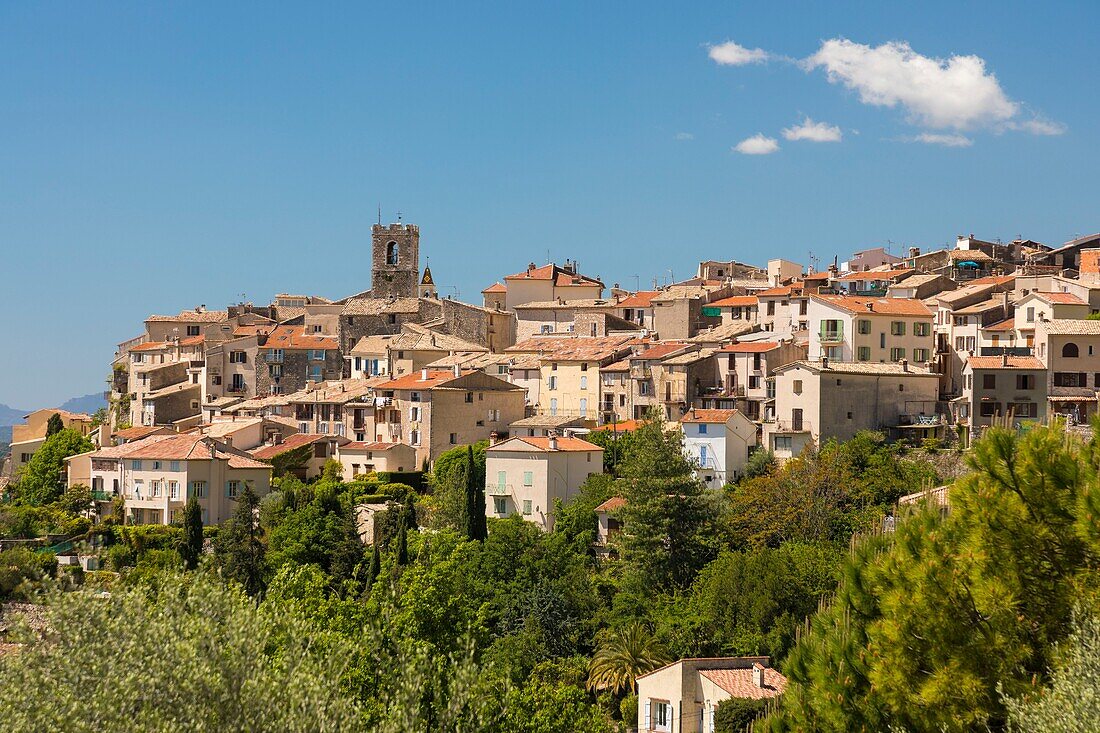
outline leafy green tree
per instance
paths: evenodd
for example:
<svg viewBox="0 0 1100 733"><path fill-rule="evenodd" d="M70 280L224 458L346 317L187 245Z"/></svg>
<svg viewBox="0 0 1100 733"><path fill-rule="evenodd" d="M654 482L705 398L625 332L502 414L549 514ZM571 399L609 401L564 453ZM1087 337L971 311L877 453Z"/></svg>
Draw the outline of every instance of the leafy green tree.
<svg viewBox="0 0 1100 733"><path fill-rule="evenodd" d="M67 488L61 496L54 504L57 509L68 514L76 516L84 516L89 514L95 506L90 488L80 483Z"/></svg>
<svg viewBox="0 0 1100 733"><path fill-rule="evenodd" d="M697 571L717 554L719 537L717 495L706 495L702 485L693 475L694 466L683 454L681 434L675 430L666 431L660 422L651 418L638 429L619 468L621 475L619 485L626 504L622 511L624 527L622 539L623 559L632 567L646 589L682 588L690 584Z"/></svg>
<svg viewBox="0 0 1100 733"><path fill-rule="evenodd" d="M21 502L33 505L49 504L57 500L65 491L64 476L64 458L93 450L95 446L75 429L66 428L46 439L41 448L35 452L30 461L17 476L18 486L16 495Z"/></svg>
<svg viewBox="0 0 1100 733"><path fill-rule="evenodd" d="M323 478L313 485L314 493L312 499L293 510L282 511L274 522L266 527L269 553L268 561L275 568L287 563L317 565L338 580L351 579L363 558L363 546L359 539L348 497L337 490L340 484L329 476Z"/></svg>
<svg viewBox="0 0 1100 733"><path fill-rule="evenodd" d="M471 475L469 468L469 446L457 446L441 454L435 461L429 483L432 490L435 509L432 525L439 528L455 528L466 532L469 500L467 488ZM473 468L472 479L478 484L484 487L486 478L485 473L487 441L481 441L472 445L473 457Z"/></svg>
<svg viewBox="0 0 1100 733"><path fill-rule="evenodd" d="M104 730L126 733L183 730L206 733L253 730L306 731L362 729L360 708L339 683L344 665L355 650L349 642L330 636L320 645L318 635L299 615L282 609L255 608L247 596L201 573L188 580L170 576L156 588L116 588L107 596L82 591L52 594L48 600L49 638L30 636L21 652L0 657L0 709L5 710L3 729L12 733L65 730L74 733L93 733Z"/></svg>
<svg viewBox="0 0 1100 733"><path fill-rule="evenodd" d="M249 595L257 595L263 591L267 571L266 550L262 537L262 531L257 514L259 499L247 484L237 501L238 505L232 518L224 523L220 529L215 542L215 553L218 563L226 577L240 583Z"/></svg>
<svg viewBox="0 0 1100 733"><path fill-rule="evenodd" d="M64 423L59 413L53 413L47 421L45 438L49 438L65 429Z"/></svg>
<svg viewBox="0 0 1100 733"><path fill-rule="evenodd" d="M744 733L755 720L762 714L766 707L766 700L738 698L731 698L719 703L714 713L715 733Z"/></svg>
<svg viewBox="0 0 1100 733"><path fill-rule="evenodd" d="M407 531L407 526L403 517L398 530L396 541L395 556L396 563L400 568L409 564L409 555Z"/></svg>
<svg viewBox="0 0 1100 733"><path fill-rule="evenodd" d="M1033 690L1032 680L1045 674L1052 665L1052 650L1068 635L1072 607L1090 581L1093 556L1081 534L1078 513L1098 481L1091 452L1057 426L1033 428L1022 435L993 428L974 447L968 459L975 473L957 482L950 491L951 510L945 519L931 506L899 522L894 536L871 538L857 544L843 569L835 602L817 615L784 664L790 683L777 712L767 718L771 730L883 730L1002 729L1006 723L1005 697L1018 697Z"/></svg>
<svg viewBox="0 0 1100 733"><path fill-rule="evenodd" d="M381 569L381 558L378 544L376 541L372 546L371 557L365 581L366 592L369 593L371 588L378 577Z"/></svg>
<svg viewBox="0 0 1100 733"><path fill-rule="evenodd" d="M196 497L192 496L186 503L183 515L183 533L179 552L187 570L194 570L198 566L203 550L204 537L203 532L202 510L201 505Z"/></svg>
<svg viewBox="0 0 1100 733"><path fill-rule="evenodd" d="M775 469L777 465L774 454L770 451L762 448L758 448L752 452L745 467L744 479L751 479L766 475L770 473Z"/></svg>
<svg viewBox="0 0 1100 733"><path fill-rule="evenodd" d="M627 691L636 692L636 678L669 662L668 654L648 626L640 622L634 622L621 629L606 632L589 665L588 688L595 690L609 690L616 694Z"/></svg>
<svg viewBox="0 0 1100 733"><path fill-rule="evenodd" d="M615 476L619 476L619 466L625 457L635 439L634 431L620 431L611 426L607 426L602 429L593 431L586 436L586 440L604 449L604 472Z"/></svg>
<svg viewBox="0 0 1100 733"><path fill-rule="evenodd" d="M1052 681L1050 687L1034 690L1031 694L1008 700L1009 731L1023 733L1089 733L1100 729L1100 697L1096 694L1100 686L1100 620L1082 607L1075 615L1073 630L1065 644L1060 648L1059 663L1051 673Z"/></svg>
<svg viewBox="0 0 1100 733"><path fill-rule="evenodd" d="M555 509L554 532L562 534L570 538L579 539L586 548L595 541L598 527L598 520L595 510L600 504L616 495L617 487L614 477L607 474L592 474L585 479L576 496L566 503L559 502Z"/></svg>

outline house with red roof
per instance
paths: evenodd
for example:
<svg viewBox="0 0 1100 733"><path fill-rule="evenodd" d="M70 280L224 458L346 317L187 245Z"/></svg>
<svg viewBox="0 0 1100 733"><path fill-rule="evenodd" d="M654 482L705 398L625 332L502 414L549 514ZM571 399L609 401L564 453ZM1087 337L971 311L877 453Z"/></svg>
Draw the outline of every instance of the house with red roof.
<svg viewBox="0 0 1100 733"><path fill-rule="evenodd" d="M512 310L518 305L534 302L544 302L566 300L601 299L603 294L604 285L600 280L580 274L576 261L567 260L563 267L552 263L540 267L532 263L522 272L506 276L504 280L504 295L505 309ZM482 293L487 296L495 293Z"/></svg>
<svg viewBox="0 0 1100 733"><path fill-rule="evenodd" d="M703 408L738 409L752 420L761 420L765 413L764 407L768 399L768 378L772 376L776 368L806 357L806 346L789 338L737 341L719 348L715 353L715 364L718 370L718 387L702 393L700 402Z"/></svg>
<svg viewBox="0 0 1100 733"><path fill-rule="evenodd" d="M567 502L579 492L581 486L589 476L603 472L603 448L576 437L561 437L552 434L544 437L521 436L494 443L486 450L486 514L490 517L505 517L515 514L547 531L553 530L556 502Z"/></svg>
<svg viewBox="0 0 1100 733"><path fill-rule="evenodd" d="M808 299L809 343L808 358L815 361L824 357L833 362L899 362L904 359L916 364L926 364L932 359L934 343L933 326L934 312L918 299L813 294Z"/></svg>
<svg viewBox="0 0 1100 733"><path fill-rule="evenodd" d="M680 733L687 731L715 732L715 713L719 704L732 698L762 700L780 696L787 688L787 679L770 665L769 656L750 657L690 658L677 661L636 678L638 702L638 729L645 732Z"/></svg>
<svg viewBox="0 0 1100 733"><path fill-rule="evenodd" d="M1013 424L1029 420L1045 420L1048 412L1048 389L1047 368L1041 360L1034 356L1017 356L1004 353L994 356L969 355L965 360L962 375L962 395L951 402L956 424L968 426L972 438L978 437L974 431L1007 419ZM1082 394L1095 405L1096 390L1086 388Z"/></svg>

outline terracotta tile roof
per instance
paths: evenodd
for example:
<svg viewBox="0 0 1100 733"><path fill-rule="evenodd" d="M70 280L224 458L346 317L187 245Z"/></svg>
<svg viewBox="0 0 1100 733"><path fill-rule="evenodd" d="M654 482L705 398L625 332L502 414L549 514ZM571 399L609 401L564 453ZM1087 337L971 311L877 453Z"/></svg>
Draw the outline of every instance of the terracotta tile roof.
<svg viewBox="0 0 1100 733"><path fill-rule="evenodd" d="M178 343L179 346L194 346L203 345L205 342L205 338L202 334L181 339Z"/></svg>
<svg viewBox="0 0 1100 733"><path fill-rule="evenodd" d="M637 430L642 426L644 421L633 419L612 423L607 423L599 428L600 431L613 432L631 432Z"/></svg>
<svg viewBox="0 0 1100 733"><path fill-rule="evenodd" d="M509 442L516 441L522 442L544 452L602 452L603 448L582 439L574 437L556 437L557 448L552 451L549 445L551 438L547 437L533 437L523 436L511 438L489 448L488 450L507 450L506 446Z"/></svg>
<svg viewBox="0 0 1100 733"><path fill-rule="evenodd" d="M603 287L603 283L598 280L579 274L570 273L554 264L548 264L541 267L538 267L504 277L505 281L512 280L553 280L555 287L580 286L598 286Z"/></svg>
<svg viewBox="0 0 1100 733"><path fill-rule="evenodd" d="M117 431L111 435L112 437L121 439L127 441L136 441L157 433L161 433L169 429L159 426L137 426Z"/></svg>
<svg viewBox="0 0 1100 733"><path fill-rule="evenodd" d="M725 423L732 415L738 411L734 409L697 409L693 408L681 418L680 423L705 423L710 424L721 423Z"/></svg>
<svg viewBox="0 0 1100 733"><path fill-rule="evenodd" d="M797 367L805 368L816 373L859 374L886 374L899 376L920 377L938 377L938 375L911 363L904 370L900 363L888 362L840 362L830 361L827 367L822 367L820 361L812 361L800 360L777 368L776 373L785 372Z"/></svg>
<svg viewBox="0 0 1100 733"><path fill-rule="evenodd" d="M375 451L386 451L402 444L398 443L370 442L359 442L353 441L339 447L340 452Z"/></svg>
<svg viewBox="0 0 1100 733"><path fill-rule="evenodd" d="M621 508L625 506L627 502L623 497L612 497L600 504L593 510L596 512L610 512Z"/></svg>
<svg viewBox="0 0 1100 733"><path fill-rule="evenodd" d="M670 356L662 360L662 366L683 366L693 364L700 361L711 358L717 351L712 348L703 348L697 351L691 351L684 353Z"/></svg>
<svg viewBox="0 0 1100 733"><path fill-rule="evenodd" d="M304 433L297 433L287 437L279 444L260 447L248 452L256 459L270 459L288 451L321 441L338 440L347 441L332 435L324 435Z"/></svg>
<svg viewBox="0 0 1100 733"><path fill-rule="evenodd" d="M1088 303L1075 294L1064 292L1054 292L1034 291L1032 294L1049 303L1054 304L1088 305Z"/></svg>
<svg viewBox="0 0 1100 733"><path fill-rule="evenodd" d="M746 295L742 296L734 296L710 302L708 305L714 307L735 307L754 306L758 305L758 300L756 295Z"/></svg>
<svg viewBox="0 0 1100 733"><path fill-rule="evenodd" d="M176 315L152 315L147 318L145 322L178 322L201 323L215 323L227 320L228 316L227 311L191 310L185 310Z"/></svg>
<svg viewBox="0 0 1100 733"><path fill-rule="evenodd" d="M793 289L791 285L787 285L785 286L774 287L755 293L759 297L772 297L791 296Z"/></svg>
<svg viewBox="0 0 1100 733"><path fill-rule="evenodd" d="M391 335L386 334L362 337L354 346L351 352L353 355L368 354L381 354L391 350L408 351L433 351L488 352L487 348L452 335L428 330L412 324L406 324L403 333Z"/></svg>
<svg viewBox="0 0 1100 733"><path fill-rule="evenodd" d="M378 383L384 383L386 379L377 380L355 379L347 379L313 383L309 387L284 396L286 404L332 403L343 404L356 401L369 394Z"/></svg>
<svg viewBox="0 0 1100 733"><path fill-rule="evenodd" d="M816 295L812 297L820 301L850 313L860 314L867 313L889 315L932 317L933 313L922 301L916 299L900 298L877 298L853 296L829 295Z"/></svg>
<svg viewBox="0 0 1100 733"><path fill-rule="evenodd" d="M1046 370L1045 366L1038 358L1031 356L1009 356L1006 364L1001 356L971 356L966 359L966 363L973 369L1009 369Z"/></svg>
<svg viewBox="0 0 1100 733"><path fill-rule="evenodd" d="M787 679L775 669L768 667L763 667L764 687L759 687L753 683L753 668L733 669L720 669L700 670L699 674L708 679L735 698L752 699L764 699L778 696L783 693L787 686Z"/></svg>
<svg viewBox="0 0 1100 733"><path fill-rule="evenodd" d="M618 307L631 308L642 308L651 307L653 299L661 294L661 291L639 291L618 302Z"/></svg>
<svg viewBox="0 0 1100 733"><path fill-rule="evenodd" d="M102 449L91 454L93 458L115 458L127 460L149 459L170 460L211 460L210 443L214 444L219 459L227 457L229 468L268 468L270 467L250 458L229 452L225 446L196 433L156 435L118 446Z"/></svg>
<svg viewBox="0 0 1100 733"><path fill-rule="evenodd" d="M305 326L278 325L270 334L260 349L321 350L337 350L339 347L337 338L305 333Z"/></svg>
<svg viewBox="0 0 1100 733"><path fill-rule="evenodd" d="M620 372L629 371L630 365L628 359L624 359L602 367L600 368L601 372Z"/></svg>
<svg viewBox="0 0 1100 733"><path fill-rule="evenodd" d="M493 282L495 283L486 288L481 291L483 293L504 293L508 290L505 285L499 282Z"/></svg>
<svg viewBox="0 0 1100 733"><path fill-rule="evenodd" d="M377 385L375 389L384 390L413 390L430 389L460 378L455 376L453 370L427 370L427 379L424 379L423 369L417 371ZM475 372L474 370L462 371L461 377Z"/></svg>
<svg viewBox="0 0 1100 733"><path fill-rule="evenodd" d="M724 346L717 351L724 353L763 353L779 347L779 342L737 342Z"/></svg>
<svg viewBox="0 0 1100 733"><path fill-rule="evenodd" d="M632 343L640 343L632 336L583 337L576 336L562 336L558 337L537 337L525 340L505 350L509 352L537 352L543 361L596 361L615 356L626 351Z"/></svg>
<svg viewBox="0 0 1100 733"><path fill-rule="evenodd" d="M135 352L154 351L166 349L171 345L169 342L159 341L151 341L139 344L130 348L130 352Z"/></svg>
<svg viewBox="0 0 1100 733"><path fill-rule="evenodd" d="M420 300L416 298L353 298L346 301L340 315L381 315L393 313L419 313Z"/></svg>
<svg viewBox="0 0 1100 733"><path fill-rule="evenodd" d="M980 262L985 261L992 261L993 258L980 250L953 250L948 254L951 260Z"/></svg>
<svg viewBox="0 0 1100 733"><path fill-rule="evenodd" d="M1012 331L1015 329L1014 318L1010 318L985 327L981 330L992 331Z"/></svg>
<svg viewBox="0 0 1100 733"><path fill-rule="evenodd" d="M631 360L649 360L660 359L688 348L687 344L676 342L658 342L649 347L637 354L627 357Z"/></svg>
<svg viewBox="0 0 1100 733"><path fill-rule="evenodd" d="M999 297L994 297L953 311L953 315L965 315L980 314L990 310L1002 307L1004 301ZM1010 301L1010 308L1012 304Z"/></svg>
<svg viewBox="0 0 1100 733"><path fill-rule="evenodd" d="M1013 283L1016 279L1016 274L1009 274L1011 275L988 276L969 281L969 285L1003 285Z"/></svg>
<svg viewBox="0 0 1100 733"><path fill-rule="evenodd" d="M1048 321L1042 321L1037 324L1037 328L1049 334L1060 335L1100 335L1100 320L1080 319L1056 319Z"/></svg>

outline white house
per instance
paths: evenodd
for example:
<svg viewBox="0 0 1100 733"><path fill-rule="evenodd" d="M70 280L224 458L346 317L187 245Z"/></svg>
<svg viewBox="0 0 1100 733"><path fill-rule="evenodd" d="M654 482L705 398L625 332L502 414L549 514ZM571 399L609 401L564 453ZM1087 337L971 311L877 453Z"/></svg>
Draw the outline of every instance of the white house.
<svg viewBox="0 0 1100 733"><path fill-rule="evenodd" d="M683 435L683 449L688 458L698 464L697 476L710 488L720 488L726 483L740 477L751 453L757 446L757 427L753 421L736 409L696 409L692 408L680 420Z"/></svg>
<svg viewBox="0 0 1100 733"><path fill-rule="evenodd" d="M603 449L582 439L573 437L551 437L514 437L492 445L486 451L486 515L492 517L503 517L517 513L547 531L553 530L555 501L559 499L565 502L575 496L588 476L603 472Z"/></svg>

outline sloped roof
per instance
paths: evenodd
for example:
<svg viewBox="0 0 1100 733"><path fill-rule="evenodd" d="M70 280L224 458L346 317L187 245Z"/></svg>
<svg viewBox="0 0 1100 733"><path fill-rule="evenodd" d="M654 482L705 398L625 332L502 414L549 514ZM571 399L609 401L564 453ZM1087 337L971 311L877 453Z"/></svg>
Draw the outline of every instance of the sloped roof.
<svg viewBox="0 0 1100 733"><path fill-rule="evenodd" d="M115 458L129 460L149 459L170 460L211 460L210 444L214 444L218 459L226 458L230 468L268 468L270 467L250 458L229 451L226 446L197 433L153 435L143 439L108 448L101 449L91 454L93 458Z"/></svg>
<svg viewBox="0 0 1100 733"><path fill-rule="evenodd" d="M724 353L763 353L778 348L780 344L777 342L765 341L763 342L737 342L721 347L718 351Z"/></svg>
<svg viewBox="0 0 1100 733"><path fill-rule="evenodd" d="M1055 304L1078 305L1089 305L1086 301L1074 294L1066 292L1055 292L1033 291L1032 295L1034 295L1048 303Z"/></svg>
<svg viewBox="0 0 1100 733"><path fill-rule="evenodd" d="M608 512L616 510L626 506L626 500L622 497L616 496L608 499L597 506L594 510L596 512Z"/></svg>
<svg viewBox="0 0 1100 733"><path fill-rule="evenodd" d="M259 348L266 349L289 349L335 350L339 348L337 338L305 333L305 326L278 325L269 335L265 343Z"/></svg>
<svg viewBox="0 0 1100 733"><path fill-rule="evenodd" d="M1014 318L1008 318L1008 319L983 327L982 330L989 331L1012 331L1015 329Z"/></svg>
<svg viewBox="0 0 1100 733"><path fill-rule="evenodd" d="M200 323L215 323L227 320L228 316L227 311L193 310L186 310L174 315L152 315L147 318L145 322L177 322Z"/></svg>
<svg viewBox="0 0 1100 733"><path fill-rule="evenodd" d="M428 369L425 380L424 370L420 370L377 385L375 389L388 390L398 390L407 389L416 390L434 388L472 373L476 370L464 370L457 377L452 370L432 370Z"/></svg>
<svg viewBox="0 0 1100 733"><path fill-rule="evenodd" d="M393 313L419 313L420 298L351 298L344 305L340 315L381 315Z"/></svg>
<svg viewBox="0 0 1100 733"><path fill-rule="evenodd" d="M921 300L906 298L878 298L854 296L828 295L814 295L813 298L850 313L867 313L889 315L932 317L933 313Z"/></svg>
<svg viewBox="0 0 1100 733"><path fill-rule="evenodd" d="M1041 321L1037 324L1037 328L1049 334L1058 335L1100 335L1100 320L1082 319L1056 319L1047 321Z"/></svg>
<svg viewBox="0 0 1100 733"><path fill-rule="evenodd" d="M551 449L550 445L551 437L536 437L522 436L509 439L488 448L488 450L507 450L508 443L519 441L544 452L602 452L603 448L582 439L574 437L555 437L557 448Z"/></svg>
<svg viewBox="0 0 1100 733"><path fill-rule="evenodd" d="M763 699L775 697L783 693L787 686L787 678L776 670L770 667L763 667L764 687L759 687L753 683L753 668L737 669L718 669L700 670L699 674L708 679L735 698L750 699Z"/></svg>
<svg viewBox="0 0 1100 733"><path fill-rule="evenodd" d="M709 424L724 423L738 411L734 409L701 409L693 408L686 413L680 420L681 423L705 423Z"/></svg>
<svg viewBox="0 0 1100 733"><path fill-rule="evenodd" d="M504 293L508 290L505 285L499 282L494 282L493 284L486 288L481 291L483 293Z"/></svg>
<svg viewBox="0 0 1100 733"><path fill-rule="evenodd" d="M650 307L654 298L659 296L662 291L639 291L618 302L617 306L627 308L641 308Z"/></svg>
<svg viewBox="0 0 1100 733"><path fill-rule="evenodd" d="M707 305L714 307L735 307L754 306L758 305L758 299L756 295L746 295L742 296L733 296L714 301Z"/></svg>
<svg viewBox="0 0 1100 733"><path fill-rule="evenodd" d="M1031 370L1046 370L1045 366L1038 358L1031 356L1009 356L1006 363L1002 356L971 356L966 359L966 363L973 369L1008 369Z"/></svg>
<svg viewBox="0 0 1100 733"><path fill-rule="evenodd" d="M288 436L280 444L259 447L249 452L255 459L271 459L286 452L306 445L310 445L320 441L329 441L333 440L344 443L351 442L346 439L331 435L324 435L304 433L299 433Z"/></svg>
<svg viewBox="0 0 1100 733"><path fill-rule="evenodd" d="M531 268L523 272L506 276L504 281L513 280L552 280L556 287L581 286L596 286L603 287L603 282L577 273L572 273L554 264L548 264L541 267Z"/></svg>

